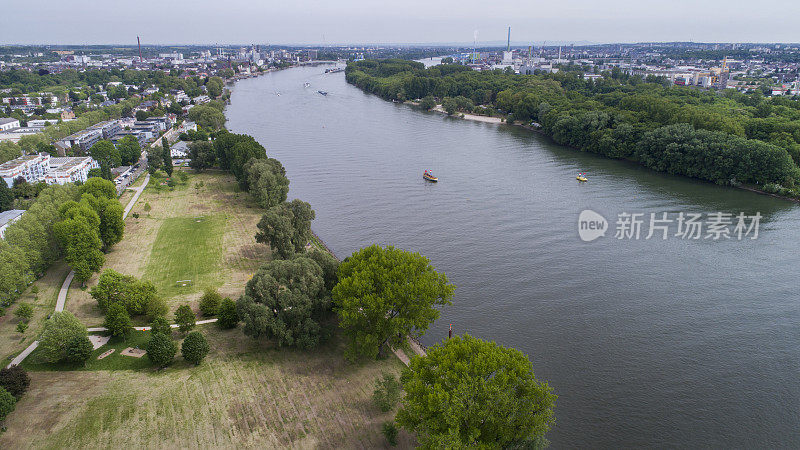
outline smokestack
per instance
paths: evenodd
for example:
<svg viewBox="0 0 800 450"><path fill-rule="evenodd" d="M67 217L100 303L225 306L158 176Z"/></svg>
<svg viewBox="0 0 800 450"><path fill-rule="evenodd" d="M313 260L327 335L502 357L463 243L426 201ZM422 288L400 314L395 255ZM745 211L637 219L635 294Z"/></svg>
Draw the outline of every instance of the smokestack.
<svg viewBox="0 0 800 450"><path fill-rule="evenodd" d="M507 51L510 51L510 41L511 27L508 27L508 34L507 47Z"/></svg>
<svg viewBox="0 0 800 450"><path fill-rule="evenodd" d="M140 59L140 64L142 61L142 57L141 48L140 39L138 35L137 37L137 42L139 55Z"/></svg>

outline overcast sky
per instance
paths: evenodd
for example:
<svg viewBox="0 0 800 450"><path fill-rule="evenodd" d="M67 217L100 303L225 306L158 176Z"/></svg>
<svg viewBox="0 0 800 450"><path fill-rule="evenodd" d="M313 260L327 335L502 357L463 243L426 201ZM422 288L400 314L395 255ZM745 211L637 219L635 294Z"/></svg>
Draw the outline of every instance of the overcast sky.
<svg viewBox="0 0 800 450"><path fill-rule="evenodd" d="M800 42L800 0L762 0L753 2L741 0L528 0L326 0L267 0L148 0L126 1L100 0L38 0L31 2L4 0L0 12L0 43L135 44L138 34L144 44L272 43L277 44L401 43L472 42L474 30L478 30L478 41L505 41L507 27L512 26L512 41L619 42L664 41L729 42Z"/></svg>

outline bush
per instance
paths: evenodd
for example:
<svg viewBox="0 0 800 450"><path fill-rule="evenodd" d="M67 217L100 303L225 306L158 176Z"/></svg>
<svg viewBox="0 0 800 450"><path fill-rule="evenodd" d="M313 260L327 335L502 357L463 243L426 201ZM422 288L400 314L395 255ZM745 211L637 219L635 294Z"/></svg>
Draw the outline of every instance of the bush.
<svg viewBox="0 0 800 450"><path fill-rule="evenodd" d="M434 108L436 105L436 101L434 97L429 95L421 99L420 106L426 110L430 110Z"/></svg>
<svg viewBox="0 0 800 450"><path fill-rule="evenodd" d="M226 298L221 301L217 314L219 326L225 329L235 328L238 325L239 319L235 302L230 298Z"/></svg>
<svg viewBox="0 0 800 450"><path fill-rule="evenodd" d="M209 288L205 290L204 295L200 298L199 308L203 315L204 316L212 316L216 315L222 298L220 294L215 289Z"/></svg>
<svg viewBox="0 0 800 450"><path fill-rule="evenodd" d="M16 331L22 334L24 334L28 327L28 323L26 322L20 321L17 325L16 327Z"/></svg>
<svg viewBox="0 0 800 450"><path fill-rule="evenodd" d="M147 344L146 353L151 362L159 367L165 367L171 363L177 351L177 345L168 337L161 333L155 333Z"/></svg>
<svg viewBox="0 0 800 450"><path fill-rule="evenodd" d="M143 209L145 212L149 212L151 209L151 204L150 206L149 202L146 202L143 207Z"/></svg>
<svg viewBox="0 0 800 450"><path fill-rule="evenodd" d="M20 303L16 310L15 309L14 315L20 319L26 322L32 318L33 314L33 308L30 304L26 303Z"/></svg>
<svg viewBox="0 0 800 450"><path fill-rule="evenodd" d="M193 331L187 335L182 344L181 348L181 352L184 359L196 365L199 365L208 353L210 348L208 343L203 334L198 331Z"/></svg>
<svg viewBox="0 0 800 450"><path fill-rule="evenodd" d="M0 388L0 421L4 420L8 414L14 410L15 406L16 400L13 395L3 388Z"/></svg>
<svg viewBox="0 0 800 450"><path fill-rule="evenodd" d="M151 323L151 333L155 334L159 333L171 338L172 330L168 321L164 316L156 316Z"/></svg>
<svg viewBox="0 0 800 450"><path fill-rule="evenodd" d="M123 304L118 302L119 303L114 303L108 308L105 319L104 326L112 336L120 336L124 338L132 331L133 327L130 316L129 315Z"/></svg>
<svg viewBox="0 0 800 450"><path fill-rule="evenodd" d="M380 378L376 380L376 387L373 394L373 400L377 407L383 412L392 411L398 402L400 397L401 385L394 375L385 372L382 379Z"/></svg>
<svg viewBox="0 0 800 450"><path fill-rule="evenodd" d="M394 421L389 421L382 424L382 432L386 439L388 443L392 446L396 446L397 442L398 430L396 425Z"/></svg>
<svg viewBox="0 0 800 450"><path fill-rule="evenodd" d="M175 322L181 332L187 332L194 328L195 324L195 314L187 303L186 305L182 305L176 310L175 317Z"/></svg>
<svg viewBox="0 0 800 450"><path fill-rule="evenodd" d="M80 336L72 339L67 346L67 352L66 361L77 364L85 365L86 361L90 358L94 349L93 345L87 336Z"/></svg>
<svg viewBox="0 0 800 450"><path fill-rule="evenodd" d="M9 368L0 369L0 386L13 395L17 399L22 397L29 387L30 383L30 378L27 373L22 367L16 365Z"/></svg>

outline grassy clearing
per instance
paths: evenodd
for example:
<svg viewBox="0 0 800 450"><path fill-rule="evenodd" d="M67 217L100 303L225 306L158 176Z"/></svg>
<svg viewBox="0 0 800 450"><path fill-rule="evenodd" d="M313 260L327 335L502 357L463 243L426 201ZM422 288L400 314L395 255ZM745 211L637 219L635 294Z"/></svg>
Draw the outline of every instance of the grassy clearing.
<svg viewBox="0 0 800 450"><path fill-rule="evenodd" d="M385 442L380 431L381 424L392 417L393 413L382 413L370 402L375 379L384 372L399 373L403 365L395 358L356 365L347 364L342 355L342 342L334 341L315 351L305 352L272 348L269 344L245 337L239 329L222 331L215 326L203 326L212 348L209 356L199 367L188 364L178 356L170 368L158 371L152 369L84 372L32 372L32 387L5 422L9 430L0 436L0 448L83 448L88 447L205 448L234 447L263 448L384 448ZM400 433L400 448L409 448L412 443L408 434Z"/></svg>
<svg viewBox="0 0 800 450"><path fill-rule="evenodd" d="M60 287L69 272L68 266L62 261L51 266L44 276L31 285L23 295L11 306L7 308L5 316L0 317L0 354L3 358L2 366L33 342L43 329L45 319L53 312ZM23 335L15 330L19 321L14 315L15 310L22 302L32 304L34 308L34 314L29 323L29 327ZM39 293L33 293L36 289Z"/></svg>
<svg viewBox="0 0 800 450"><path fill-rule="evenodd" d="M164 219L160 227L143 277L154 283L160 295L168 297L200 291L207 287L217 287L222 284L221 270L222 238L226 222L225 216L217 214L197 217L181 217Z"/></svg>
<svg viewBox="0 0 800 450"><path fill-rule="evenodd" d="M108 370L133 370L149 368L151 364L147 357L138 358L120 355L121 351L128 347L145 348L150 338L150 332L134 331L127 339L113 338L105 345L95 350L84 367L77 366L67 363L53 364L42 361L39 349L35 350L22 364L25 369L31 371L85 371ZM96 359L102 354L111 349L115 349L114 353L101 360Z"/></svg>
<svg viewBox="0 0 800 450"><path fill-rule="evenodd" d="M255 242L256 225L263 212L252 200L248 194L240 192L233 176L218 171L200 174L188 174L185 181L172 188L168 187L163 176L153 176L126 221L125 237L106 255L105 267L153 281L172 310L184 302L195 306L205 286L216 286L222 295L236 299L243 290L245 284L263 261L270 260L269 247ZM89 326L100 326L104 317L86 289L82 290L73 285L67 300L66 308ZM192 283L185 287L176 285L175 281L191 279ZM86 283L90 287L97 283L97 274Z"/></svg>

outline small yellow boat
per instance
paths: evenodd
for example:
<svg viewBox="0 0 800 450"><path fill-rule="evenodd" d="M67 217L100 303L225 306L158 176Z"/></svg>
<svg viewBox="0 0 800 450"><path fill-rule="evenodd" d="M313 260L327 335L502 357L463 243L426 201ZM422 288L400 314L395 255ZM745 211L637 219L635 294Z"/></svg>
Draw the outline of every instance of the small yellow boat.
<svg viewBox="0 0 800 450"><path fill-rule="evenodd" d="M583 173L579 173L576 177L576 179L580 182L587 182L588 180Z"/></svg>
<svg viewBox="0 0 800 450"><path fill-rule="evenodd" d="M438 178L433 175L429 170L425 170L424 175L423 173L423 178L428 181L433 182L438 182Z"/></svg>

